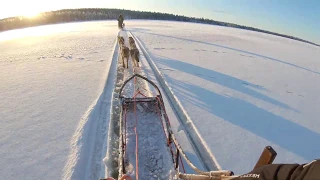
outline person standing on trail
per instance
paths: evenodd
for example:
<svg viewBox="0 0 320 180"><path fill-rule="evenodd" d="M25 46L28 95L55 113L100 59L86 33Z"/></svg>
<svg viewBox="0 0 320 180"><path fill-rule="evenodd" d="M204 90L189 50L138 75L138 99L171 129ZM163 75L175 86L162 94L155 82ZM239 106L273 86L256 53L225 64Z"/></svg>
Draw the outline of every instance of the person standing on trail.
<svg viewBox="0 0 320 180"><path fill-rule="evenodd" d="M118 26L119 28L123 28L123 23L124 19L122 15L120 14L118 18Z"/></svg>

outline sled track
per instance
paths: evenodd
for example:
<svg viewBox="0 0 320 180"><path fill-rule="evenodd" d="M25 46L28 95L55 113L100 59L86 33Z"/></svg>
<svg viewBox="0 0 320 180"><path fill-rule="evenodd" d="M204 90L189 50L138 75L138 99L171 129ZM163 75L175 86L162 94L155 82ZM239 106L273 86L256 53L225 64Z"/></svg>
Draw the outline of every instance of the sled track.
<svg viewBox="0 0 320 180"><path fill-rule="evenodd" d="M136 37L133 33L129 32L135 40L137 44L140 48L151 68L157 79L160 84L160 88L161 88L168 99L170 104L179 120L188 134L188 138L193 147L196 152L198 157L199 157L207 171L218 170L222 169L218 163L216 159L199 133L197 129L176 96L174 95L164 77L154 62L144 46L142 44L139 38Z"/></svg>
<svg viewBox="0 0 320 180"><path fill-rule="evenodd" d="M115 62L116 69L114 73L115 75L114 90L113 88L110 110L111 114L110 115L109 129L108 134L106 141L107 142L106 151L106 156L103 161L105 162L101 164L102 170L100 174L100 178L109 177L117 177L119 172L119 166L118 168L119 158L119 140L120 136L119 132L120 130L120 126L119 122L121 118L121 105L119 101L119 91L125 80L130 77L135 73L143 75L145 73L138 68L133 68L132 62L130 57L128 64L128 70L122 66L122 62L119 50L119 46L116 40L117 46L115 50L116 54L116 58L112 60ZM126 87L123 91L129 96L134 94L135 85L133 83ZM123 31L119 31L119 35L123 36L125 40L125 44L129 47L128 40L128 34L126 30L121 30ZM145 82L140 82L140 80L136 82L136 86L142 86L146 89L149 89Z"/></svg>
<svg viewBox="0 0 320 180"><path fill-rule="evenodd" d="M118 164L119 154L119 121L121 117L119 98L119 91L124 81L135 73L145 76L145 72L139 68L133 68L129 59L129 69L124 69L120 60L118 43L116 39L110 63L105 67L110 71L106 71L106 80L102 91L99 97L93 103L80 121L71 141L70 154L64 169L62 179L97 179L107 177L117 177L119 170ZM171 91L160 72L146 50L142 45L139 39L133 35L130 31L124 30L119 32L126 40L127 47L128 45L128 34L135 39L137 47L148 63L161 86L160 87L168 99L176 115L183 125L188 135L190 141L198 156L207 170L212 170L221 169L208 149L185 111ZM136 84L129 85L124 91L127 93L134 93L135 86L143 87L147 90L151 90L145 82L136 81Z"/></svg>
<svg viewBox="0 0 320 180"><path fill-rule="evenodd" d="M119 169L118 165L119 161L119 149L120 127L119 121L122 117L121 112L121 105L119 101L119 91L124 81L135 73L145 76L145 72L143 71L143 67L137 68L133 68L131 59L129 60L128 69L123 68L117 40L112 61L114 67L113 76L114 80L112 85L113 89L110 107L110 111L108 135L106 139L107 144L102 145L106 156L101 164L101 170L95 172L100 172L100 178L107 177L118 177ZM206 170L216 170L221 169L213 156L200 136L186 112L180 104L176 97L174 96L165 80L143 45L138 38L129 31L125 30L119 32L119 35L123 36L125 40L125 43L129 48L128 41L129 36L133 37L140 52L146 59L147 64L151 67L152 71L158 81L161 86L160 87L168 99L171 106L180 122L184 127L187 133L188 138L196 153ZM131 84L122 91L129 96L134 94L135 86L143 87L148 90L150 89L145 82L141 82L138 80L135 84ZM92 179L97 176L91 176ZM142 62L138 64L142 66ZM94 173L96 170L92 169Z"/></svg>
<svg viewBox="0 0 320 180"><path fill-rule="evenodd" d="M119 136L120 138L119 129L119 122L120 118L122 118L120 113L121 109L120 107L121 105L119 101L119 92L120 88L128 75L132 74L131 68L131 64L129 64L129 71L123 68L121 63L121 59L119 49L118 41L116 40L117 45L115 50L117 51L116 56L113 60L116 65L116 71L114 72L115 76L114 88L112 93L111 106L110 112L111 110L110 118L108 135L106 138L107 145L106 156L103 160L105 162L101 164L103 170L100 174L100 178L109 177L117 177L118 173L119 143ZM126 32L122 31L119 31L118 35L126 35Z"/></svg>

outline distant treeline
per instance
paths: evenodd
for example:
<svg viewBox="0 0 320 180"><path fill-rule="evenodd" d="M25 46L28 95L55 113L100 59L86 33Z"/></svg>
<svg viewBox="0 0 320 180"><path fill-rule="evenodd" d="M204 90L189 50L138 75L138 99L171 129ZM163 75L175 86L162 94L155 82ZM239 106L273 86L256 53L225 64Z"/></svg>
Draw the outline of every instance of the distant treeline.
<svg viewBox="0 0 320 180"><path fill-rule="evenodd" d="M67 22L83 21L104 20L118 19L119 14L123 14L126 19L138 19L161 20L167 20L176 21L191 22L209 24L237 28L255 31L271 34L292 39L308 43L315 45L320 46L320 45L295 37L286 35L263 30L256 28L224 22L217 21L209 19L189 17L184 16L165 13L153 12L135 11L119 9L92 8L91 8L87 8L83 9L67 9L55 11L40 13L38 16L31 18L21 16L17 17L13 17L7 18L0 20L0 32L3 31L34 26Z"/></svg>

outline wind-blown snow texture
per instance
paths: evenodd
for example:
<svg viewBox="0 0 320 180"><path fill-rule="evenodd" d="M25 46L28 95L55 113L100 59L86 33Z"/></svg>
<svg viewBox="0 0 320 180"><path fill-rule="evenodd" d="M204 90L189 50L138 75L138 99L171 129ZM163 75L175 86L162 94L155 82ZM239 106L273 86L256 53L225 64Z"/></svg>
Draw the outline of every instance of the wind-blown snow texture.
<svg viewBox="0 0 320 180"><path fill-rule="evenodd" d="M296 41L260 33L230 28L188 23L182 23L142 21L135 21L125 23L142 42L164 76L175 95L183 105L202 136L223 169L229 169L237 173L244 173L252 169L265 145L272 145L279 154L275 162L288 163L303 163L320 156L320 134L320 124L318 120L319 114L317 108L320 104L318 93L320 89L320 63L318 59L320 55L320 48Z"/></svg>
<svg viewBox="0 0 320 180"><path fill-rule="evenodd" d="M172 91L187 112L206 143L223 169L232 170L236 173L244 173L252 169L264 146L271 144L278 153L277 162L303 163L320 157L320 126L318 109L320 102L318 94L320 90L320 48L304 43L266 34L231 28L199 24L157 21L126 21L126 28L139 38L164 76ZM70 146L74 143L72 137L91 134L77 134L77 130L81 125L81 120L89 118L91 108L96 106L97 100L105 87L117 32L116 21L75 23L37 27L0 33L0 158L0 174L3 179L59 179L65 175L64 168L72 156ZM177 121L172 124L174 132L180 133L182 140L185 134ZM182 141L187 152L196 160L190 144ZM144 66L145 74L155 80L149 66ZM167 109L169 117L174 115L171 109ZM142 58L142 63L147 64Z"/></svg>

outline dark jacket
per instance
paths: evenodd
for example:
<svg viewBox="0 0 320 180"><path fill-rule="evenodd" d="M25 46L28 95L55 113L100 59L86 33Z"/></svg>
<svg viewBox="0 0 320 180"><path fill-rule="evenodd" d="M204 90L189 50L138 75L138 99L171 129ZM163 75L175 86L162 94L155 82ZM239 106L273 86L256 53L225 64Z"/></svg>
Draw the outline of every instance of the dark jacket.
<svg viewBox="0 0 320 180"><path fill-rule="evenodd" d="M279 180L320 180L320 159L318 159L306 164L275 164L265 165L255 169L248 173L233 179L234 180L274 180L272 179Z"/></svg>
<svg viewBox="0 0 320 180"><path fill-rule="evenodd" d="M119 15L118 20L118 21L122 23L124 20L123 16L121 15Z"/></svg>

